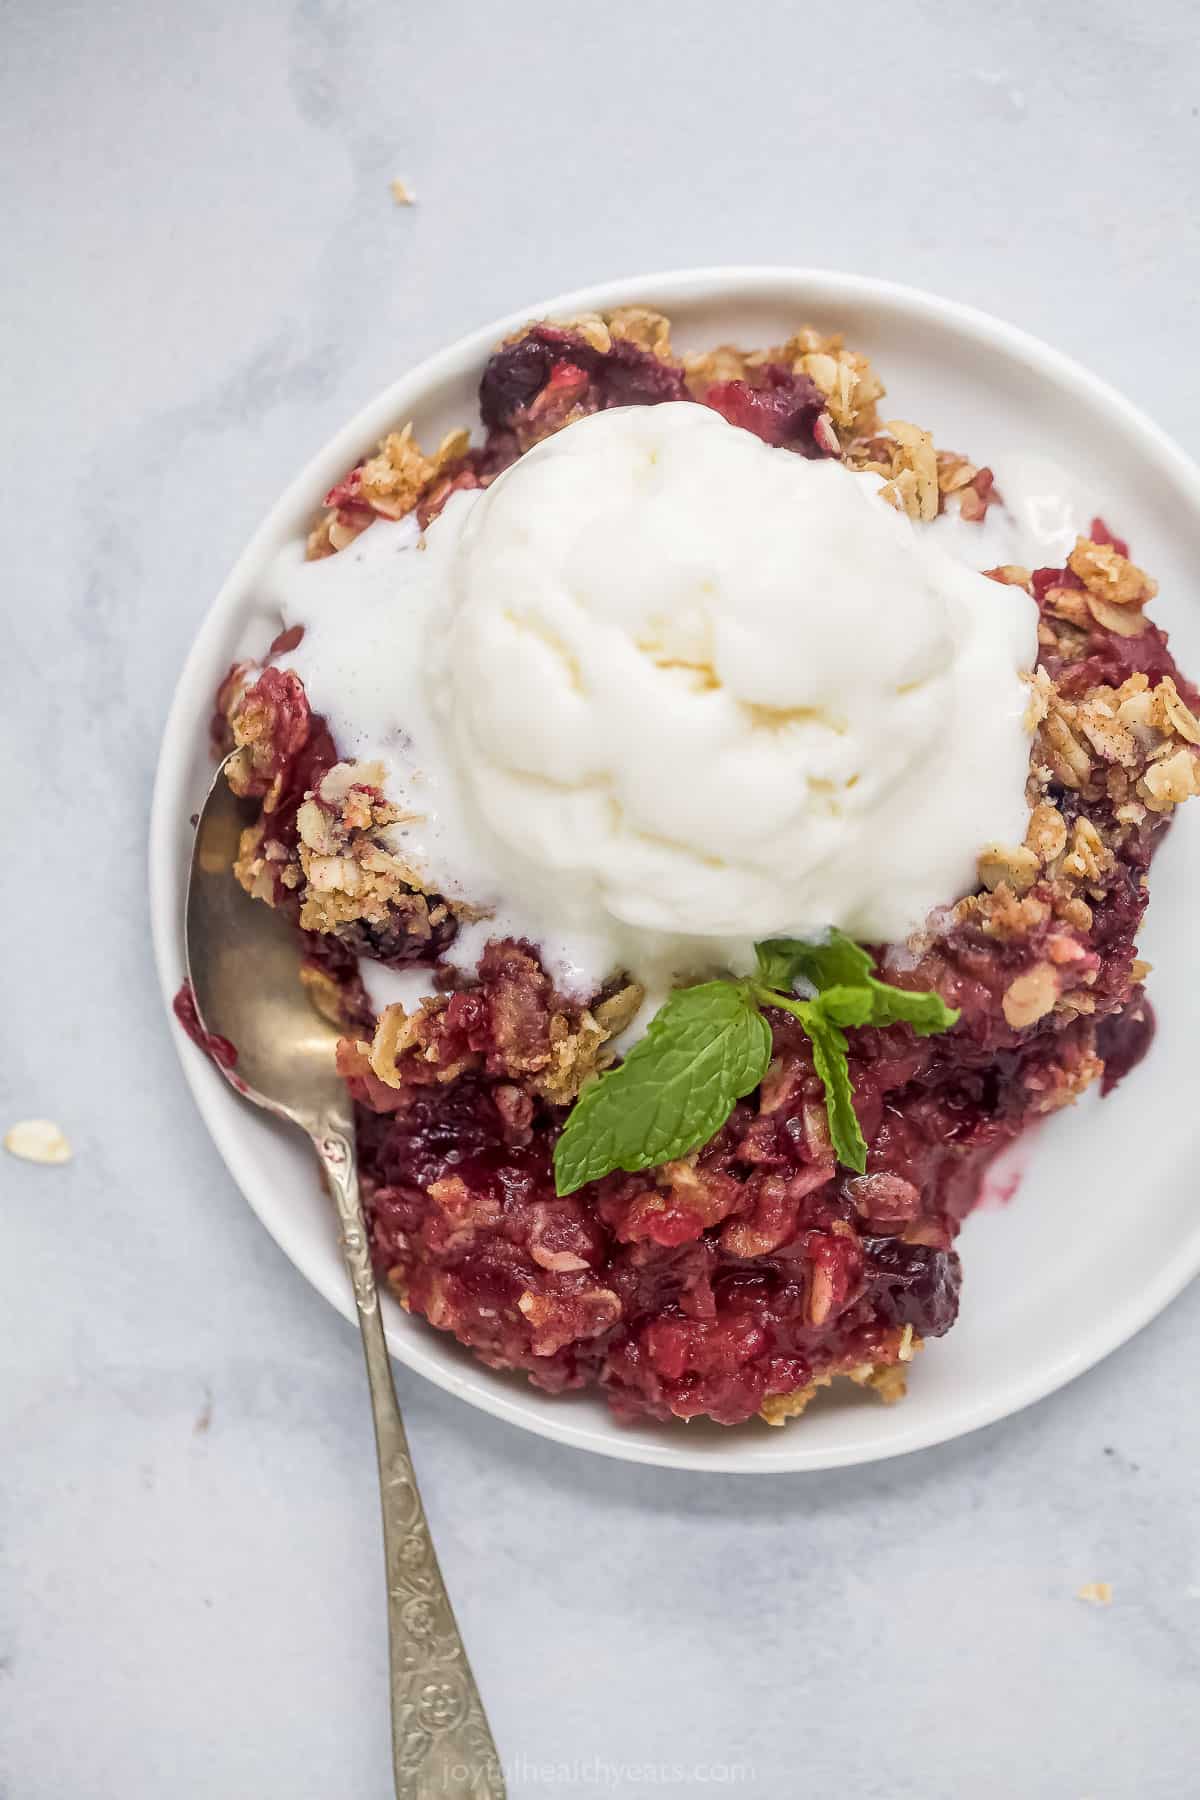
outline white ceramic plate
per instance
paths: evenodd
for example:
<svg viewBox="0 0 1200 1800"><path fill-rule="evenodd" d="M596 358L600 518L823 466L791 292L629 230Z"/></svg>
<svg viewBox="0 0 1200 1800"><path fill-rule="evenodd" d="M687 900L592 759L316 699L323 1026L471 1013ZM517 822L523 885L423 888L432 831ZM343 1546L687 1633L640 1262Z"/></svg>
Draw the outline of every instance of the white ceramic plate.
<svg viewBox="0 0 1200 1800"><path fill-rule="evenodd" d="M1155 863L1155 891L1142 950L1156 964L1150 987L1161 1021L1150 1059L1106 1102L1093 1098L1046 1124L1014 1153L1022 1178L1014 1199L986 1203L967 1224L960 1244L965 1268L962 1319L945 1341L931 1344L913 1367L907 1401L889 1409L843 1383L789 1428L689 1426L618 1428L595 1396L542 1397L520 1378L489 1372L449 1338L385 1300L389 1345L402 1362L483 1410L558 1441L611 1456L668 1466L746 1472L816 1469L880 1459L946 1440L1012 1413L1080 1374L1149 1321L1200 1268L1200 1215L1194 1175L1200 1148L1200 1108L1182 1101L1183 1070L1193 1067L1191 899L1200 883L1200 828L1186 815ZM888 412L931 427L937 441L995 467L1002 487L1006 454L1038 447L1077 471L1100 512L1162 583L1153 616L1170 629L1182 666L1200 670L1200 618L1189 599L1189 577L1200 565L1200 470L1139 411L1061 354L988 316L894 284L816 271L733 268L630 279L559 297L489 325L399 379L345 426L286 491L248 545L208 614L178 685L162 748L150 833L152 920L160 980L168 1002L183 978L181 919L192 815L211 780L205 732L216 682L234 657L261 653L279 625L256 596L256 577L280 544L306 529L327 488L387 431L412 417L423 442L476 417L475 387L490 347L526 320L643 301L670 314L676 344L688 350L731 339L757 345L781 341L803 321L843 331L851 345L869 354L889 386ZM303 1140L240 1101L205 1057L175 1031L186 1073L209 1130L250 1205L300 1271L348 1319L353 1314L331 1217Z"/></svg>

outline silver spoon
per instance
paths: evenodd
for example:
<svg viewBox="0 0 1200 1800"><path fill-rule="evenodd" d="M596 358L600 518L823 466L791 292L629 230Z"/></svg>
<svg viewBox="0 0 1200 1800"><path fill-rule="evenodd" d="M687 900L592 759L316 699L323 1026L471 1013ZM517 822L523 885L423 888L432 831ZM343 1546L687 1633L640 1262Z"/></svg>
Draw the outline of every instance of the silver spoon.
<svg viewBox="0 0 1200 1800"><path fill-rule="evenodd" d="M387 1582L394 1776L397 1799L505 1800L499 1760L430 1538L395 1392L359 1193L351 1103L333 1060L339 1030L316 1013L299 979L300 951L296 931L278 912L246 895L231 873L240 832L247 820L220 769L209 792L196 831L186 905L186 952L189 975L201 1028L236 1047L236 1064L223 1072L244 1098L300 1127L311 1138L337 1205L345 1261L355 1297L373 1410L381 1490Z"/></svg>

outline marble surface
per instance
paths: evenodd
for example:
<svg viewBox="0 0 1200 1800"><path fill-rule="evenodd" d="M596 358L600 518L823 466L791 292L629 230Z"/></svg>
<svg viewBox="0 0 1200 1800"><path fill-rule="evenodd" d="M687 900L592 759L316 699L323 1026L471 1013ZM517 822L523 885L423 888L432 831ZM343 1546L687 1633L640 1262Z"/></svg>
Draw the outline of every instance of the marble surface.
<svg viewBox="0 0 1200 1800"><path fill-rule="evenodd" d="M6 11L0 114L8 300L2 369L6 598L3 614L5 1020L0 1119L49 1113L70 1132L77 1160L55 1171L3 1162L1 1785L7 1800L382 1796L389 1792L384 1646L369 1420L355 1337L286 1264L234 1190L184 1090L150 966L143 847L158 735L176 672L210 595L281 482L378 386L437 344L525 299L611 274L706 261L806 261L904 278L1000 312L1089 361L1198 451L1197 38L1187 0L954 7L609 4L603 8L204 0L178 8L52 0ZM695 1478L603 1463L522 1436L399 1374L431 1516L517 1800L686 1792L872 1800L1106 1800L1196 1792L1200 1441L1182 1372L1194 1362L1200 1292L1194 1289L1120 1355L1024 1416L939 1450L873 1469L794 1479ZM1094 1579L1114 1584L1106 1611L1073 1598ZM391 177L407 179L420 204L393 207Z"/></svg>

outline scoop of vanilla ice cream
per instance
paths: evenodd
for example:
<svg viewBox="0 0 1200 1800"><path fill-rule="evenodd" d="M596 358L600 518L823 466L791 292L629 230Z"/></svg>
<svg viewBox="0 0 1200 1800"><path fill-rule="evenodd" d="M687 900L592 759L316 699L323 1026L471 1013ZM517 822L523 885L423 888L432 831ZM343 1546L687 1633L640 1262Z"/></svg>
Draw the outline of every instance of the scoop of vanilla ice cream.
<svg viewBox="0 0 1200 1800"><path fill-rule="evenodd" d="M699 404L606 410L565 428L522 457L470 506L458 506L426 534L449 583L449 603L432 614L425 649L431 708L498 887L520 913L598 943L620 941L630 967L629 935L739 941L836 926L862 941L900 940L973 885L977 853L988 841L1021 842L1026 828L1027 690L1021 678L1036 658L1036 611L1026 594L977 574L879 496L879 478L770 447Z"/></svg>

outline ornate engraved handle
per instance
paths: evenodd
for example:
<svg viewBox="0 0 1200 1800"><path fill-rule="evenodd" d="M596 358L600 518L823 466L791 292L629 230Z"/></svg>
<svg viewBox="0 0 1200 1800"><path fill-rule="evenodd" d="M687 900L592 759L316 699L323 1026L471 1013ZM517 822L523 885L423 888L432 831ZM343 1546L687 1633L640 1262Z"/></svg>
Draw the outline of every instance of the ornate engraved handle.
<svg viewBox="0 0 1200 1800"><path fill-rule="evenodd" d="M387 1578L394 1773L397 1800L505 1800L500 1763L440 1571L419 1494L394 1387L359 1194L353 1137L332 1123L313 1136L337 1203L345 1258L357 1304L373 1410L380 1476Z"/></svg>

